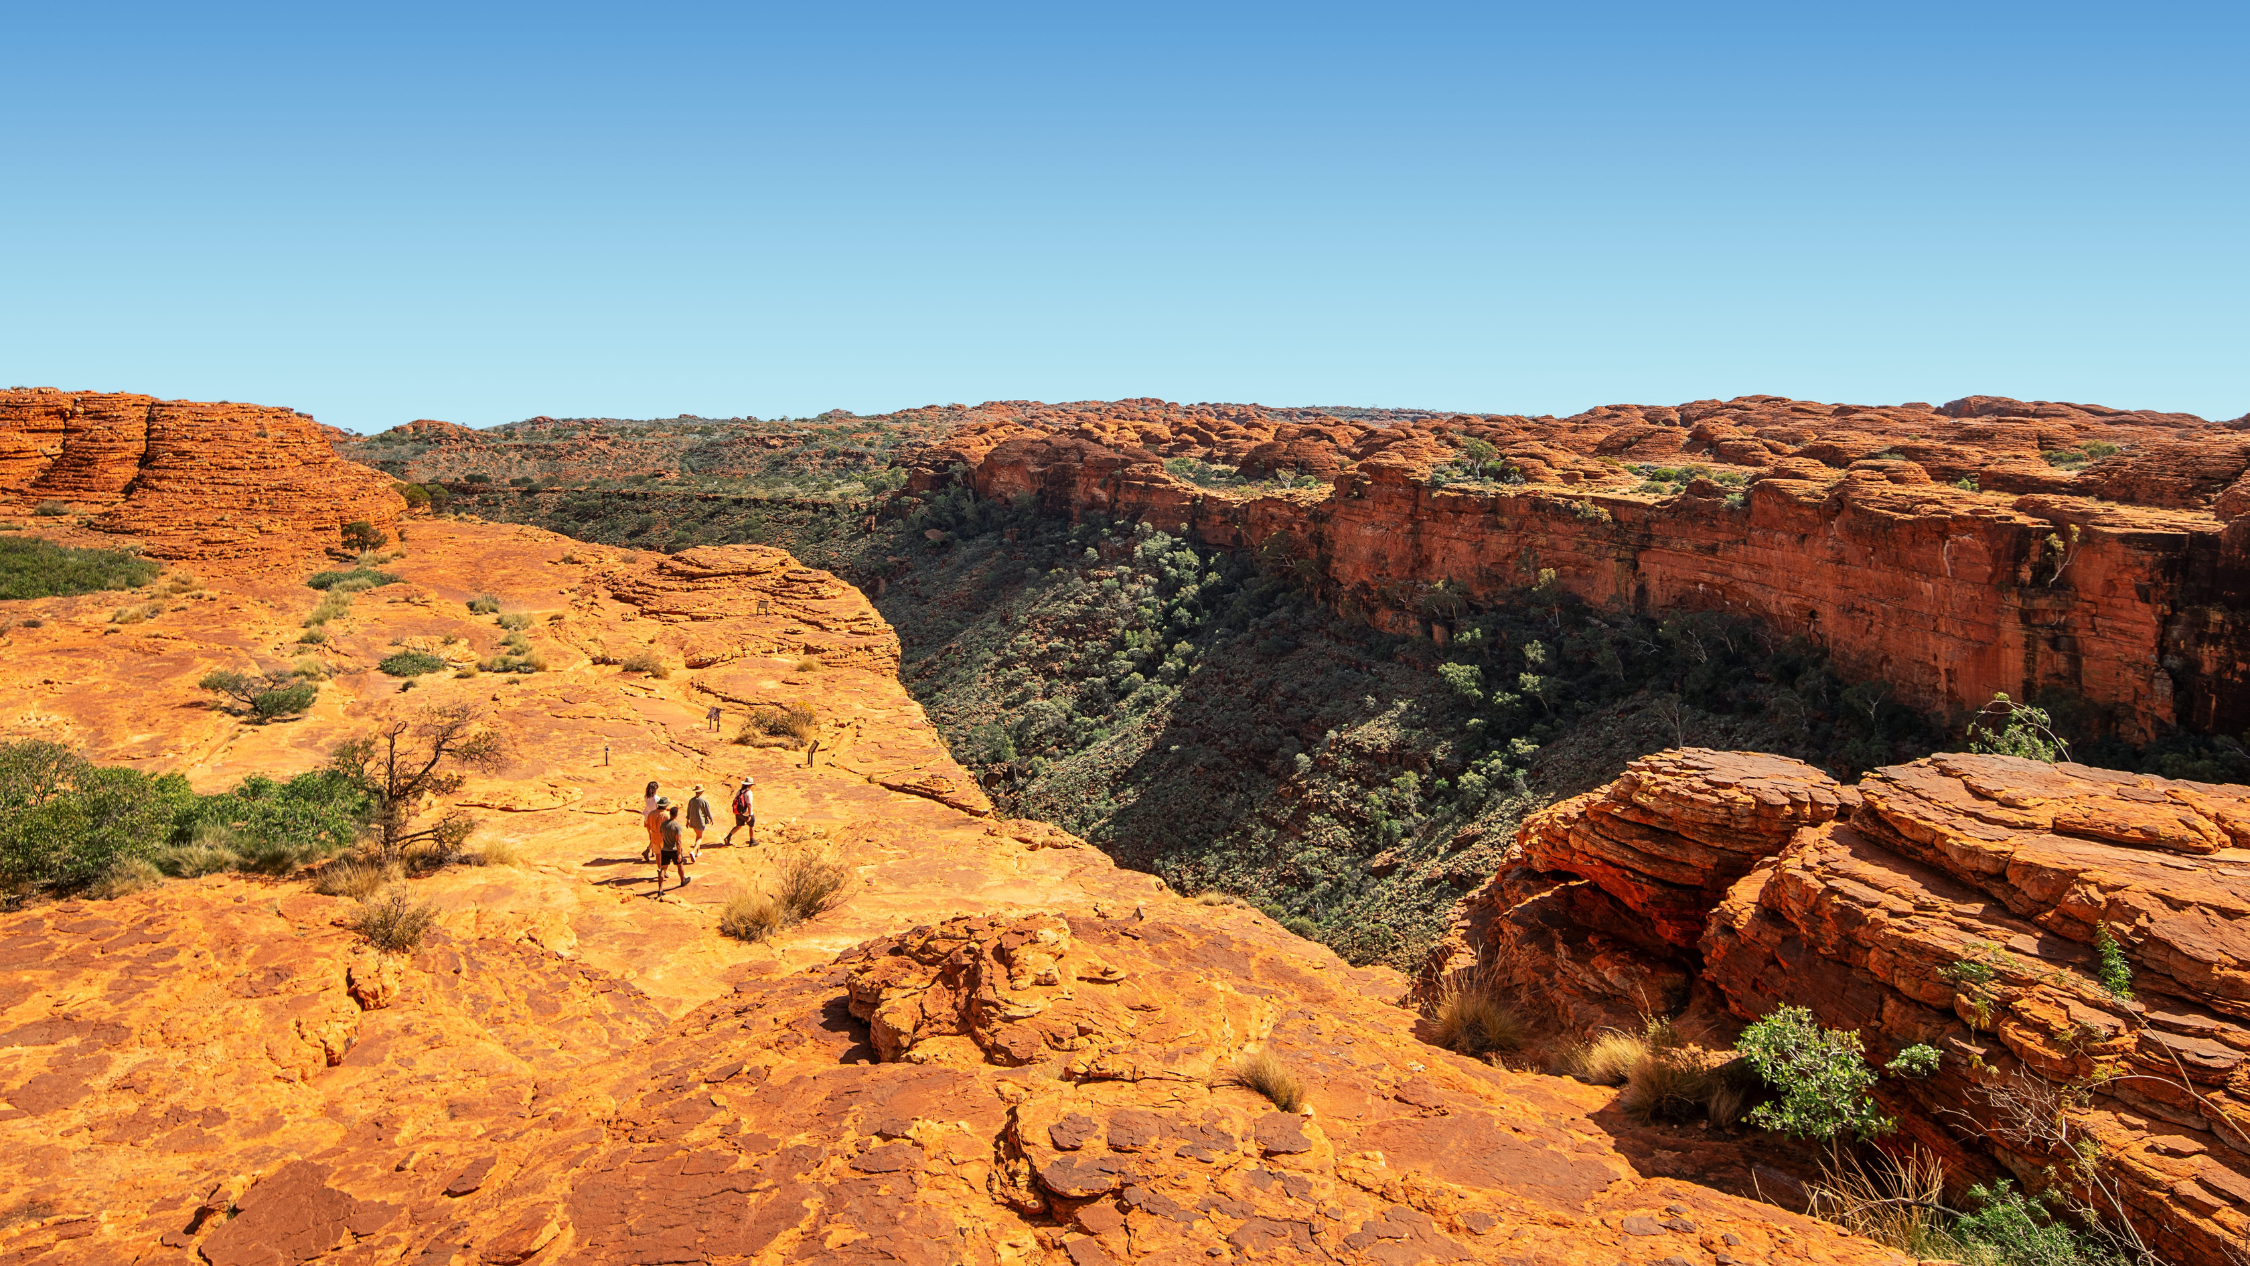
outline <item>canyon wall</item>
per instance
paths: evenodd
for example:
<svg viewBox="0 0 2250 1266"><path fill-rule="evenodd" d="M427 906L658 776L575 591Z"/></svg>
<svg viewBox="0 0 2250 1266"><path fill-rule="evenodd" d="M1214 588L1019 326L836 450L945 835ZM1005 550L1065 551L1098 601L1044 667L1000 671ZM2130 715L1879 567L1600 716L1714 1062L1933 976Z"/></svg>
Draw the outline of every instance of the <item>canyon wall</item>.
<svg viewBox="0 0 2250 1266"><path fill-rule="evenodd" d="M1820 643L1851 674L1891 681L1901 700L1934 712L1976 708L2000 691L2022 699L2052 687L2083 697L2123 738L2140 743L2175 726L2233 734L2250 725L2250 634L2241 615L2250 533L2249 435L2192 417L1972 398L1945 406L1866 409L1755 397L1656 410L1622 406L1569 419L1477 418L1220 427L1190 409L1031 413L981 422L915 454L910 492L926 495L960 478L985 497L1033 497L1053 513L1135 517L1222 547L1260 549L1339 605L1391 630L1444 638L1459 601L1493 602L1544 577L1594 604L1650 612L1699 608L1739 613ZM1492 446L1484 471L1463 472L1472 441ZM1198 486L1215 462L1244 485Z"/></svg>
<svg viewBox="0 0 2250 1266"><path fill-rule="evenodd" d="M1479 964L1573 1027L1625 1026L1712 1000L1744 1022L1786 1005L1808 1007L1823 1025L1857 1033L1878 1068L1915 1043L1941 1052L1934 1073L1882 1077L1874 1093L1900 1125L1893 1144L1922 1146L1944 1161L1953 1189L2001 1174L2040 1190L2089 1154L2121 1207L2165 1260L2219 1266L2250 1233L2250 890L2250 790L1997 756L1942 755L1873 772L1851 787L1786 757L1685 749L1642 758L1611 786L1556 804L1525 822L1507 867L1466 900L1450 946L1435 956L1431 977ZM2130 969L2129 993L2105 983L2099 944L2112 938Z"/></svg>
<svg viewBox="0 0 2250 1266"><path fill-rule="evenodd" d="M15 389L0 392L0 501L21 513L50 502L92 515L89 527L140 538L150 556L172 559L237 558L331 542L340 524L360 519L393 530L406 507L382 474L337 458L327 434L308 417L284 408L240 404L166 401L143 395Z"/></svg>

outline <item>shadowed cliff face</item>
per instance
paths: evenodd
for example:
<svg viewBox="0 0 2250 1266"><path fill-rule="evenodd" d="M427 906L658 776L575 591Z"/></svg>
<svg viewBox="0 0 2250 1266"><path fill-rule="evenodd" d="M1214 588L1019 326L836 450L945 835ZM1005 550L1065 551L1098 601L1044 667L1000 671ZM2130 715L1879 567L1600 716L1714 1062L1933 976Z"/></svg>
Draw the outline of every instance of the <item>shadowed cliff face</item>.
<svg viewBox="0 0 2250 1266"><path fill-rule="evenodd" d="M1178 417L990 422L923 453L912 488L937 488L960 468L982 496L1031 496L1054 513L1138 518L1225 547L1282 552L1332 602L1394 630L1444 637L1451 618L1428 600L1432 587L1484 604L1546 572L1592 605L1646 612L1703 609L1737 612L1820 642L1850 675L1892 681L1907 702L1930 711L1976 708L2000 690L2021 698L2056 689L2081 697L2127 740L2142 743L2174 726L2231 733L2250 723L2250 697L2238 656L2242 544L2229 519L2250 497L2234 490L2250 453L2241 434L2189 420L2086 415L2009 422L1920 411L1859 411L1837 424L1749 427L1778 406L1757 404L1702 415L1695 408L1563 421L1461 418L1430 426L1296 428L1290 461L1320 477L1322 488L1270 491L1197 485L1194 452L1221 453ZM1462 456L1473 441L1495 456L1475 473L1501 480L1465 477Z"/></svg>

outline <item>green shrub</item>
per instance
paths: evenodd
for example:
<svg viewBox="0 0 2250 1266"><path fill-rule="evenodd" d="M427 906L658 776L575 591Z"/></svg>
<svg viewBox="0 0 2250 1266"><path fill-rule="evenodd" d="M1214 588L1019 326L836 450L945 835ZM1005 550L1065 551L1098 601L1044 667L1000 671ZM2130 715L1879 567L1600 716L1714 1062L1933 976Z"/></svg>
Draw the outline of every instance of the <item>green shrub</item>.
<svg viewBox="0 0 2250 1266"><path fill-rule="evenodd" d="M77 595L90 592L138 588L154 580L162 568L158 564L121 551L63 547L39 538L0 538L0 601Z"/></svg>
<svg viewBox="0 0 2250 1266"><path fill-rule="evenodd" d="M1914 1077L1925 1077L1937 1071L1942 1061L1941 1053L1930 1045L1917 1043L1903 1048L1896 1057L1884 1066L1885 1071L1894 1075Z"/></svg>
<svg viewBox="0 0 2250 1266"><path fill-rule="evenodd" d="M1801 1138L1829 1141L1846 1132L1865 1138L1893 1128L1867 1092L1876 1076L1866 1063L1858 1034L1820 1028L1808 1008L1783 1006L1751 1024L1736 1044L1765 1083L1778 1093L1778 1099L1756 1106L1749 1116L1753 1124Z"/></svg>
<svg viewBox="0 0 2250 1266"><path fill-rule="evenodd" d="M446 662L437 656L421 651L405 650L390 654L377 663L378 670L393 677L409 678L439 671L446 667Z"/></svg>
<svg viewBox="0 0 2250 1266"><path fill-rule="evenodd" d="M2129 1000L2132 996L2132 968L2121 947L2105 926L2097 926L2094 944L2098 957L2097 978L2106 990L2118 998Z"/></svg>
<svg viewBox="0 0 2250 1266"><path fill-rule="evenodd" d="M302 681L294 685L261 693L251 702L251 713L259 721L268 721L303 713L311 707L317 697L318 689L314 683Z"/></svg>
<svg viewBox="0 0 2250 1266"><path fill-rule="evenodd" d="M253 774L228 792L198 798L179 815L176 837L235 852L271 866L285 855L296 862L331 855L352 843L361 834L375 807L367 792L342 773L324 769L301 773L283 782Z"/></svg>
<svg viewBox="0 0 2250 1266"><path fill-rule="evenodd" d="M299 644L312 645L320 645L328 642L329 636L325 629L316 624L310 627L305 628L298 638Z"/></svg>
<svg viewBox="0 0 2250 1266"><path fill-rule="evenodd" d="M507 613L499 616L497 620L498 626L505 630L519 631L527 628L532 624L531 616L521 613Z"/></svg>
<svg viewBox="0 0 2250 1266"><path fill-rule="evenodd" d="M317 590L334 590L347 593L399 583L402 579L395 575L370 568L356 567L349 571L329 570L317 573L307 578L306 585Z"/></svg>
<svg viewBox="0 0 2250 1266"><path fill-rule="evenodd" d="M496 614L500 609L500 602L496 597L489 595L479 595L467 600L467 609L474 614Z"/></svg>
<svg viewBox="0 0 2250 1266"><path fill-rule="evenodd" d="M30 740L0 745L0 890L16 893L32 890L66 891L84 888L128 858L149 858L172 837L176 816L194 798L182 774L152 776L133 769L96 766L57 743Z"/></svg>
<svg viewBox="0 0 2250 1266"><path fill-rule="evenodd" d="M2118 1259L2052 1216L2014 1189L2009 1180L2001 1179L1988 1186L1980 1183L1969 1187L1968 1200L1977 1207L1946 1228L1952 1238L1972 1252L1960 1254L1965 1260L1990 1262L1995 1266L2112 1266Z"/></svg>

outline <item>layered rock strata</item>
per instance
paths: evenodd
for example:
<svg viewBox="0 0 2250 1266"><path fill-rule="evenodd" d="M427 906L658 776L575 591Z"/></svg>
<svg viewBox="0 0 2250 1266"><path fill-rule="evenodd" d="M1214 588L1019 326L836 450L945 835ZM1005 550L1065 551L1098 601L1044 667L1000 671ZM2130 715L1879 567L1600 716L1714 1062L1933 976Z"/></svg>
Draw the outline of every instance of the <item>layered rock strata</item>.
<svg viewBox="0 0 2250 1266"><path fill-rule="evenodd" d="M159 400L142 395L17 389L0 392L0 500L14 502L19 513L51 500L96 513L91 525L104 532L139 537L152 557L187 560L249 557L333 542L338 526L358 519L393 530L406 506L383 475L337 458L323 429L306 416L278 407Z"/></svg>
<svg viewBox="0 0 2250 1266"><path fill-rule="evenodd" d="M1675 1010L1709 989L1742 1021L1784 1005L1809 1006L1825 1025L1857 1031L1878 1066L1917 1042L1942 1051L1940 1070L1926 1078L1884 1077L1876 1092L1910 1141L1934 1150L1958 1186L1999 1172L2044 1186L2049 1166L2069 1167L2073 1142L2095 1149L2122 1208L2168 1260L2221 1264L2250 1231L2250 961L2250 791L2006 757L1945 755L1873 772L1852 788L1791 760L1689 750L1644 759L1612 787L1550 807L1524 824L1515 868L1470 897L1455 945L1523 980L1558 979L1544 996L1575 1025L1615 1024L1628 1012ZM2097 940L2113 938L2131 969L2130 997L2105 988ZM1706 903L1699 936L1683 936L1694 903Z"/></svg>
<svg viewBox="0 0 2250 1266"><path fill-rule="evenodd" d="M1615 406L1564 419L1454 415L1360 421L1231 417L1205 406L998 406L917 455L912 490L937 488L963 468L980 496L1033 497L1055 513L1130 516L1222 546L1259 549L1337 602L1395 631L1446 636L1446 596L1492 602L1552 571L1554 582L1600 606L1735 611L1821 643L1851 674L1893 682L1901 699L1924 709L1977 708L2001 690L2021 699L2053 686L2083 697L2133 742L2175 726L2231 732L2250 725L2250 628L2242 617L2250 526L2234 526L2249 503L2250 438L2193 417L1973 397L1944 407L1871 408L1749 397L1662 408ZM1222 464L1239 476L1306 475L1317 487L1199 486L1180 462ZM1460 482L1471 441L1491 445L1507 482ZM1698 465L1706 477L1653 486L1629 464ZM1438 467L1454 470L1453 484L1431 482Z"/></svg>

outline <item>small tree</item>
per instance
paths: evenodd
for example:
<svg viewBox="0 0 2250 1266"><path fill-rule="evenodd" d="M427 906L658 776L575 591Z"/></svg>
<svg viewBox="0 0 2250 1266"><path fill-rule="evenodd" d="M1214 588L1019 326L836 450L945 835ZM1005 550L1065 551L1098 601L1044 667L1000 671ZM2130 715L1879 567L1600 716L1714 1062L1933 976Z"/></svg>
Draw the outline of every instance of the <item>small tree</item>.
<svg viewBox="0 0 2250 1266"><path fill-rule="evenodd" d="M263 722L301 713L309 709L317 697L317 685L301 680L295 671L277 669L248 674L224 670L209 672L198 683L200 688L222 695L238 706L237 710Z"/></svg>
<svg viewBox="0 0 2250 1266"><path fill-rule="evenodd" d="M456 852L472 830L473 820L457 809L429 824L417 826L415 821L425 800L456 793L466 780L463 771L493 772L506 764L504 746L499 733L489 728L473 703L455 700L381 718L372 734L348 741L334 750L330 766L364 788L374 801L373 824L385 861L398 860L409 845L428 841L447 853Z"/></svg>
<svg viewBox="0 0 2250 1266"><path fill-rule="evenodd" d="M1747 1027L1736 1045L1765 1082L1780 1093L1778 1099L1754 1107L1749 1118L1754 1124L1802 1138L1830 1142L1847 1132L1863 1137L1888 1132L1893 1126L1867 1092L1877 1078L1865 1059L1858 1034L1821 1028L1808 1008L1784 1005Z"/></svg>
<svg viewBox="0 0 2250 1266"><path fill-rule="evenodd" d="M2001 692L1970 718L1965 731L1971 752L2016 756L2048 763L2070 760L2069 745L2054 732L2051 715L2045 710L2012 701L2006 693Z"/></svg>
<svg viewBox="0 0 2250 1266"><path fill-rule="evenodd" d="M355 552L362 552L380 549L390 541L388 535L365 520L355 520L343 525L341 529L342 543L346 548Z"/></svg>

